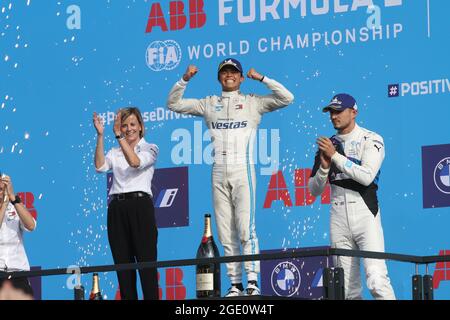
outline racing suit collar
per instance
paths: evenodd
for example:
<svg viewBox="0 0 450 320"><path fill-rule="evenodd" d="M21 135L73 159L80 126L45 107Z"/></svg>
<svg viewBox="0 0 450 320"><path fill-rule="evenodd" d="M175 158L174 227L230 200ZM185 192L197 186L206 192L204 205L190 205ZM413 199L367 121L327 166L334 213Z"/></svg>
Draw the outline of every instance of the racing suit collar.
<svg viewBox="0 0 450 320"><path fill-rule="evenodd" d="M340 140L345 141L353 138L353 137L360 129L360 127L355 122L355 126L351 132L346 134L338 134L336 135Z"/></svg>
<svg viewBox="0 0 450 320"><path fill-rule="evenodd" d="M236 96L240 94L240 91L238 90L234 90L236 91L222 91L222 97L226 97L227 98Z"/></svg>

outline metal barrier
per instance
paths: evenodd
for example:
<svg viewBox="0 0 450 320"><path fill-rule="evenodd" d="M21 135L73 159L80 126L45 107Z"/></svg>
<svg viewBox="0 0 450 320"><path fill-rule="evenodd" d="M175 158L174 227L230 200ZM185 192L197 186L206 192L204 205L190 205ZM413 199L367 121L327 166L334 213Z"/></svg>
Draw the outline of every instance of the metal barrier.
<svg viewBox="0 0 450 320"><path fill-rule="evenodd" d="M65 269L60 268L32 271L23 271L0 274L0 279L6 278L10 279L15 278L74 274L78 273L81 274L142 269L149 268L163 268L179 266L191 266L201 264L253 261L270 260L290 258L299 258L323 256L342 256L388 260L415 264L416 268L416 274L412 277L413 300L433 300L434 296L432 281L432 276L428 275L428 265L433 263L442 262L450 262L450 255L419 256L379 252L355 250L331 248L321 249L288 249L283 252L248 255L228 256L214 258L188 259L120 264L86 267L80 267L76 272L73 268ZM344 277L342 268L324 268L324 298L332 300L337 300L344 299L345 295L343 290L344 286ZM426 265L426 271L424 276L419 274L419 265Z"/></svg>

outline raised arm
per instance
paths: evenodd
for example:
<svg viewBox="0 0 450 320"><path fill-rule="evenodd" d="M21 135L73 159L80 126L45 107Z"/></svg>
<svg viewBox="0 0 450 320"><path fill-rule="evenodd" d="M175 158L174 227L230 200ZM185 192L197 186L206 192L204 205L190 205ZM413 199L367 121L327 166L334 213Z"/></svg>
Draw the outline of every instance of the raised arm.
<svg viewBox="0 0 450 320"><path fill-rule="evenodd" d="M170 92L168 97L167 106L170 110L178 113L195 115L200 116L204 115L205 109L205 99L183 99L187 84L198 72L198 68L194 65L190 65L181 79L175 83Z"/></svg>
<svg viewBox="0 0 450 320"><path fill-rule="evenodd" d="M3 223L4 216L8 205L8 196L6 190L6 185L2 184L4 183L0 181L1 187L3 192L1 195L3 201L1 202L2 204L0 207L0 228L2 227Z"/></svg>
<svg viewBox="0 0 450 320"><path fill-rule="evenodd" d="M262 75L253 68L248 71L247 76L248 78L259 81L265 84L268 89L272 91L272 94L266 95L260 97L260 102L258 107L260 114L273 111L286 106L292 103L294 99L294 95L280 83L263 75Z"/></svg>
<svg viewBox="0 0 450 320"><path fill-rule="evenodd" d="M21 223L25 229L29 231L33 231L34 230L36 226L36 222L32 215L31 214L22 202L14 204L14 206L20 219ZM12 203L16 201L16 197L14 191L12 182L10 177L5 175L2 179L3 183L7 184L6 185L6 189L8 196L8 200Z"/></svg>
<svg viewBox="0 0 450 320"><path fill-rule="evenodd" d="M102 119L94 111L93 118L93 123L97 133L96 152L95 150L94 163L95 167L98 171L105 164L104 145L104 128Z"/></svg>
<svg viewBox="0 0 450 320"><path fill-rule="evenodd" d="M140 167L141 163L140 159L134 150L134 149L128 142L123 135L121 138L118 138L118 141L123 153L126 160L130 167L136 168ZM121 132L122 124L122 114L120 110L119 110L115 119L113 130L115 136L118 137L122 135L122 130Z"/></svg>

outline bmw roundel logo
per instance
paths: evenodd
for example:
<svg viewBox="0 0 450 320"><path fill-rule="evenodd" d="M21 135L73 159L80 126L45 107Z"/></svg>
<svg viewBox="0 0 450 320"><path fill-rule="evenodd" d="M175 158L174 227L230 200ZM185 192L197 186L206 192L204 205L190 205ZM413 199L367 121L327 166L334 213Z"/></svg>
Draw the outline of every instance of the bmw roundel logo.
<svg viewBox="0 0 450 320"><path fill-rule="evenodd" d="M450 194L450 157L449 157L442 159L436 166L434 172L434 182L437 188L442 192L446 194Z"/></svg>
<svg viewBox="0 0 450 320"><path fill-rule="evenodd" d="M271 279L271 283L273 291L279 296L285 296L289 297L297 293L300 287L301 281L301 277L300 272L296 266L292 262L285 261L277 265L272 272Z"/></svg>

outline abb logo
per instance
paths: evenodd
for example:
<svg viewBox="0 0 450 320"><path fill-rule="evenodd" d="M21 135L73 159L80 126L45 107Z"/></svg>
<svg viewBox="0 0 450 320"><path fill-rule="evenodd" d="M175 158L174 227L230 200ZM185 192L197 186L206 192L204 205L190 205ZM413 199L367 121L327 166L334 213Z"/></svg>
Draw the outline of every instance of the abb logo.
<svg viewBox="0 0 450 320"><path fill-rule="evenodd" d="M185 3L182 1L169 1L169 23L171 31L180 30L186 27L188 18L186 12ZM189 26L191 29L204 27L206 21L206 15L203 9L204 7L204 0L189 0ZM153 3L150 10L150 14L146 29L146 33L152 32L153 27L160 27L163 32L168 31L167 22L160 3Z"/></svg>
<svg viewBox="0 0 450 320"><path fill-rule="evenodd" d="M450 279L450 262L439 262L436 264L436 268L433 275L433 288L436 289L438 288L441 281L449 281ZM450 250L440 250L439 255L442 256L450 255Z"/></svg>
<svg viewBox="0 0 450 320"><path fill-rule="evenodd" d="M37 211L34 207L34 198L35 200L33 193L29 192L19 192L18 194L22 201L25 206L31 214L36 221L37 219Z"/></svg>
<svg viewBox="0 0 450 320"><path fill-rule="evenodd" d="M186 288L183 284L182 279L183 281L183 270L179 268L169 268L165 270L166 272L165 279L166 277L166 296L165 300L184 300L186 297ZM160 300L163 299L163 291L161 287L159 289L159 296ZM159 272L158 275L159 278Z"/></svg>
<svg viewBox="0 0 450 320"><path fill-rule="evenodd" d="M186 288L182 282L183 278L183 273L182 269L178 268L167 268L165 271L165 275L166 281L165 286L166 292L166 296L165 300L184 300L186 297ZM163 300L163 289L159 285L158 289L159 293L159 300ZM121 300L120 289L118 288L115 296L115 300ZM158 272L158 284L160 281L160 272Z"/></svg>
<svg viewBox="0 0 450 320"><path fill-rule="evenodd" d="M283 201L285 207L292 207L293 203L284 177L282 171L279 171L272 175L269 184L264 203L264 208L271 208L273 201ZM312 196L307 186L312 170L308 168L304 169L296 169L294 174L295 196L295 206L305 206L310 205L316 201L316 197ZM330 204L330 196L331 190L328 182L321 196L321 204Z"/></svg>

